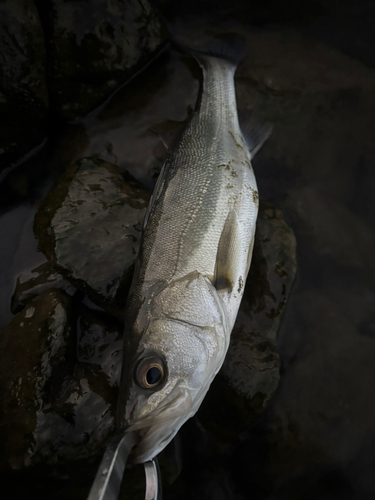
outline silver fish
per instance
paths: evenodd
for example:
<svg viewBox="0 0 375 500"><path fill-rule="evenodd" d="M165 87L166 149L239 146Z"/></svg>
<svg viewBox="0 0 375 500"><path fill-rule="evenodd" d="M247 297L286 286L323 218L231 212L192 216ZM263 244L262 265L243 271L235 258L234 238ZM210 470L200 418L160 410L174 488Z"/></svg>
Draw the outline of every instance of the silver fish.
<svg viewBox="0 0 375 500"><path fill-rule="evenodd" d="M120 401L120 420L128 431L138 431L140 441L134 452L134 461L140 463L152 459L170 442L184 422L195 414L224 360L229 344L231 332L236 318L251 260L258 207L258 192L250 158L268 136L268 129L253 136L250 152L239 126L234 85L234 75L238 59L230 46L220 45L219 55L194 53L203 71L203 86L198 107L176 146L170 154L161 171L144 222L142 243L126 308L124 357Z"/></svg>

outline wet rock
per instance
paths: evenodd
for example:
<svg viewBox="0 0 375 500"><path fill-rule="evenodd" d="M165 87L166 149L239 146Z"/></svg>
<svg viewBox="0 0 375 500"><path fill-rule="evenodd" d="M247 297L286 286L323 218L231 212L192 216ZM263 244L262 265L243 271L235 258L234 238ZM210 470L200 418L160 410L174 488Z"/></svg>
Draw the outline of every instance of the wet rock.
<svg viewBox="0 0 375 500"><path fill-rule="evenodd" d="M305 186L302 188L291 190L285 204L287 210L294 224L303 238L303 250L305 254L313 252L321 258L328 258L340 265L362 271L364 275L374 272L373 250L375 246L375 235L371 233L369 225L346 207L336 202L326 199L318 190L311 186ZM334 232L329 228L335 228Z"/></svg>
<svg viewBox="0 0 375 500"><path fill-rule="evenodd" d="M108 441L112 437L115 427L115 418L117 405L118 389L122 360L122 325L114 325L106 318L102 318L85 307L78 307L75 326L76 352L74 358L74 373L71 377L64 379L57 392L44 398L44 405L38 413L36 430L34 434L35 442L31 459L31 464L43 463L53 467L58 466L58 470L65 465L68 474L74 473L74 463L84 460L88 461L88 465L100 457Z"/></svg>
<svg viewBox="0 0 375 500"><path fill-rule="evenodd" d="M22 157L42 142L47 133L48 109L48 96L46 82L44 37L39 15L33 0L6 0L0 3L0 113L1 117L0 132L0 171Z"/></svg>
<svg viewBox="0 0 375 500"><path fill-rule="evenodd" d="M0 367L0 389L2 400L0 424L0 434L3 444L0 460L1 468L22 469L32 466L43 465L45 475L55 474L54 467L63 467L81 460L93 461L100 457L107 442L113 434L118 391L118 384L122 360L122 325L114 325L89 311L86 307L78 307L66 293L55 289L43 293L20 313L15 316L13 320L2 332L0 339L2 353L5 360ZM64 471L70 475L74 470L74 466Z"/></svg>
<svg viewBox="0 0 375 500"><path fill-rule="evenodd" d="M346 311L352 308L352 290L343 287L329 290L299 287L293 301L293 306L296 310L295 327L301 340L298 352L288 367L267 418L258 430L264 450L254 461L254 476L256 482L262 482L266 476L271 479L273 489L296 489L295 498L308 498L309 486L314 485L318 492L324 486L317 483L336 470L338 483L349 476L351 485L366 492L363 498L371 498L374 485L373 479L363 477L372 457L375 434L373 422L375 407L374 399L369 396L375 389L375 374L372 367L375 350L375 338L361 334ZM356 463L361 455L363 476L353 471L352 460ZM255 431L251 442L246 444L247 449L256 442ZM320 337L319 332L324 332L324 338ZM243 448L242 457L247 454Z"/></svg>
<svg viewBox="0 0 375 500"><path fill-rule="evenodd" d="M82 0L61 0L44 2L40 0L37 2L46 32L49 85L51 93L51 104L65 119L70 120L85 115L101 103L123 82L150 59L166 40L166 31L156 13L147 0L96 0L89 2Z"/></svg>
<svg viewBox="0 0 375 500"><path fill-rule="evenodd" d="M70 363L68 353L74 349L71 324L72 317L69 311L70 298L59 291L47 291L41 297L14 318L10 324L2 330L0 338L2 361L0 365L1 419L0 433L2 444L2 449L0 462L3 467L18 469L26 465L33 453L34 434L38 424L38 413L44 405L44 400L56 391L54 379L62 380L72 372L73 367Z"/></svg>
<svg viewBox="0 0 375 500"><path fill-rule="evenodd" d="M290 290L296 274L296 241L293 231L286 223L280 210L267 202L261 202L257 223L257 227L252 262L238 316L232 333L229 349L223 367L212 384L198 414L199 421L211 431L232 440L246 431L267 406L278 385L280 363L277 348L277 333Z"/></svg>
<svg viewBox="0 0 375 500"><path fill-rule="evenodd" d="M91 297L93 301L107 308L118 317L122 317L128 289L132 275L133 263L139 248L142 224L150 196L127 172L110 163L93 158L82 160L71 166L50 191L35 217L35 231L40 243L40 248L60 272Z"/></svg>
<svg viewBox="0 0 375 500"><path fill-rule="evenodd" d="M74 475L74 464L83 460L87 461L86 469L101 456L108 441L114 434L119 382L122 360L122 325L114 325L106 318L101 318L85 307L79 307L76 319L76 351L74 373L71 377L64 379L57 392L53 395L49 394L43 401L44 405L37 414L37 424L34 434L35 443L30 461L32 465L40 463L47 464L53 472L55 466L59 472L63 466L68 475Z"/></svg>
<svg viewBox="0 0 375 500"><path fill-rule="evenodd" d="M80 315L78 321L78 326L79 330L77 342L77 357L79 362L100 366L101 371L107 376L107 383L112 387L118 387L119 385L122 360L122 324L116 327L103 320L88 310L84 310Z"/></svg>
<svg viewBox="0 0 375 500"><path fill-rule="evenodd" d="M124 281L128 284L132 273L131 264L138 250L141 222L146 208L148 195L125 192L128 187L123 181L121 171L116 167L100 160L86 159L71 167L49 194L35 219L35 225L41 247L48 257L83 290L106 307L111 303L117 310L117 316L122 318L120 306L125 304ZM202 421L216 422L217 430L223 434L237 436L248 428L264 409L275 391L279 380L279 358L276 346L276 337L281 318L296 271L296 244L293 232L286 223L280 211L270 204L262 202L259 214L253 259L247 284L226 360L203 405L200 414ZM127 255L124 245L124 223L133 230ZM89 341L85 352L96 358ZM129 211L129 199L137 209ZM129 217L136 217L130 225ZM210 409L215 408L213 416Z"/></svg>
<svg viewBox="0 0 375 500"><path fill-rule="evenodd" d="M163 53L156 62L144 70L112 96L101 110L91 115L92 121L82 124L66 125L58 140L51 162L51 170L62 173L70 163L84 157L99 157L129 171L133 176L148 188L152 190L168 152L158 135L168 134L167 144L172 145L174 141L169 141L171 135L176 133L181 123L188 119L195 104L197 98L201 73L199 66L194 60L176 51L171 50Z"/></svg>
<svg viewBox="0 0 375 500"><path fill-rule="evenodd" d="M11 310L13 314L17 314L19 312L34 299L42 293L47 290L58 288L65 291L70 295L72 295L76 292L76 288L59 274L53 267L49 261L47 261L29 272L24 272L17 278L16 287L11 300Z"/></svg>
<svg viewBox="0 0 375 500"><path fill-rule="evenodd" d="M44 406L37 414L37 424L34 434L35 443L32 449L32 455L26 465L34 465L41 463L48 465L51 469L56 466L59 468L68 465L74 467L74 463L83 459L88 461L88 465L101 456L108 441L114 434L114 414L111 402L107 400L108 393L107 380L100 368L88 365L77 365L75 375L62 389L61 394L48 405ZM113 393L111 399L115 399Z"/></svg>

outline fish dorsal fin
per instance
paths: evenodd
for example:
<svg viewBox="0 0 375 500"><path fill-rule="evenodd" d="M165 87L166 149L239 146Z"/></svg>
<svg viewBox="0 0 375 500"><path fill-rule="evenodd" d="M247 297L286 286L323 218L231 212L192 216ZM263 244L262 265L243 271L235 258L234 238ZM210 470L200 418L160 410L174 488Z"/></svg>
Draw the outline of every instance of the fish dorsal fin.
<svg viewBox="0 0 375 500"><path fill-rule="evenodd" d="M218 291L224 290L231 292L235 285L238 275L238 270L240 250L239 228L236 213L233 209L228 215L226 220L224 226L220 239L217 252L214 282L214 286Z"/></svg>
<svg viewBox="0 0 375 500"><path fill-rule="evenodd" d="M156 135L165 147L168 152L172 149L176 141L181 134L190 118L192 114L193 110L191 110L189 105L187 112L187 117L183 121L167 120L161 123L154 125L147 130Z"/></svg>
<svg viewBox="0 0 375 500"><path fill-rule="evenodd" d="M161 191L163 187L165 174L169 160L168 158L164 163L161 169L159 176L155 185L154 190L149 203L145 216L143 223L143 228L144 230L147 225L148 221L156 200L157 200L161 193Z"/></svg>
<svg viewBox="0 0 375 500"><path fill-rule="evenodd" d="M243 111L238 113L241 131L248 147L252 158L253 158L263 145L270 135L273 127L270 123L266 123L262 125L252 116Z"/></svg>

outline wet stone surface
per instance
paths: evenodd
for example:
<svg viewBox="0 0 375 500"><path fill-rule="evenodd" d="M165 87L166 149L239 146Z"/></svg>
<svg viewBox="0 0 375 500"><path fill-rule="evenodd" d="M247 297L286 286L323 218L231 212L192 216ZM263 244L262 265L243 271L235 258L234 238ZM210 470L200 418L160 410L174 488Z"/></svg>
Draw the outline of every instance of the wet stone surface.
<svg viewBox="0 0 375 500"><path fill-rule="evenodd" d="M78 317L77 359L81 363L88 363L97 365L107 378L107 382L110 387L118 387L120 379L120 375L122 359L122 333L121 326L108 325L108 321L101 319L92 312L87 309Z"/></svg>
<svg viewBox="0 0 375 500"><path fill-rule="evenodd" d="M58 138L49 167L53 174L64 172L67 165L84 157L98 157L115 164L128 171L138 180L148 188L152 190L168 152L157 134L162 136L169 146L173 146L173 137L181 126L191 114L197 98L201 75L198 64L192 58L173 50L163 52L153 63L122 88L101 108L92 113L91 120L84 123L65 125Z"/></svg>
<svg viewBox="0 0 375 500"><path fill-rule="evenodd" d="M237 411L225 413L222 402L210 411L216 426L211 430L203 411L181 428L182 471L173 484L164 491L164 499L249 500L312 500L373 500L375 492L374 359L375 351L374 290L374 139L374 5L371 1L341 2L293 2L288 9L274 1L256 4L238 0L231 2L174 2L162 0L157 2L177 36L186 31L186 42L228 31L245 35L248 50L235 75L238 108L253 112L259 121L273 122L273 133L253 162L260 194L281 209L297 240L298 278L289 296L277 338L282 371L279 386L267 408L248 431L244 431ZM151 128L171 120L182 121L195 104L201 74L192 60L172 50L123 88L94 117L60 131L47 168L54 178L76 159L95 155L126 169L151 189L166 153ZM246 419L250 422L267 398L257 398L236 375L244 372L256 382L257 394L274 390L278 363L272 339L251 333L254 337L245 353L250 365L259 367L258 375L239 364L230 369L234 380L221 378L228 387L232 408L238 408L237 394L247 394L253 406L245 406ZM13 479L12 487L20 485L20 499L86 499L89 486L75 487L70 475L63 487L47 483L44 469L38 482L45 495L33 495L20 479ZM20 206L14 203L9 218L1 216L10 249L28 246L19 234ZM283 299L272 281L272 264L266 270L259 259L261 274L269 276L270 289L260 287L267 313L274 315ZM68 394L83 392L81 381L100 366L76 360L81 379L70 378ZM8 285L23 269L11 266L13 250L4 259ZM221 413L242 430L237 438L232 427L223 428ZM53 472L63 475L60 457ZM31 485L35 485L35 468L30 468ZM107 374L101 387L111 388ZM250 330L242 315L246 336ZM268 331L268 316L261 325ZM98 310L91 314L104 321ZM55 110L64 103L55 99ZM262 376L273 375L266 384ZM23 192L23 182L18 182L18 189ZM21 316L33 302L26 304ZM289 278L279 276L281 283Z"/></svg>
<svg viewBox="0 0 375 500"><path fill-rule="evenodd" d="M82 0L61 0L44 2L36 0L45 27L48 59L48 78L52 108L69 121L86 115L100 104L123 82L150 59L166 40L167 33L156 12L147 0L93 0L89 2Z"/></svg>
<svg viewBox="0 0 375 500"><path fill-rule="evenodd" d="M1 456L1 462L3 466L17 469L28 465L30 458L35 452L35 439L34 434L38 425L39 413L45 404L43 400L54 390L52 379L58 374L63 377L72 373L73 366L69 363L67 353L75 348L74 338L72 334L72 317L68 310L70 303L70 298L64 294L54 291L47 291L39 299L16 316L10 324L2 330L0 339L3 358L0 368L0 378L2 413L1 438L3 444Z"/></svg>
<svg viewBox="0 0 375 500"><path fill-rule="evenodd" d="M236 441L244 432L248 431L253 423L267 406L278 385L280 362L277 347L277 334L282 316L296 273L296 241L293 231L286 223L281 212L270 203L261 201L257 222L256 235L252 261L239 312L231 337L230 345L222 368L213 382L197 416L201 423L213 437L212 446L227 446L232 440Z"/></svg>
<svg viewBox="0 0 375 500"><path fill-rule="evenodd" d="M94 461L101 454L106 443L113 433L122 353L121 327L106 322L85 307L74 307L74 302L65 292L53 290L44 292L13 319L9 326L1 332L1 347L6 360L1 366L0 377L0 388L2 396L2 414L1 433L3 445L0 459L2 468L15 470L43 464L49 467L44 473L52 475L54 466L74 463L82 459Z"/></svg>
<svg viewBox="0 0 375 500"><path fill-rule="evenodd" d="M42 293L47 290L55 288L66 291L70 295L75 295L76 289L71 283L66 280L55 270L50 262L46 262L26 273L17 277L15 290L11 300L11 310L14 315L23 310L25 306Z"/></svg>
<svg viewBox="0 0 375 500"><path fill-rule="evenodd" d="M68 168L64 175L60 178L44 200L35 218L35 231L39 239L41 249L47 257L65 276L102 306L109 308L111 313L122 318L128 289L131 280L133 263L139 248L142 224L150 196L131 176L114 165L99 159L92 158L82 160Z"/></svg>
<svg viewBox="0 0 375 500"><path fill-rule="evenodd" d="M38 12L33 0L8 0L0 3L0 114L1 118L0 129L0 172L12 163L18 161L24 155L43 141L47 134L48 112L48 94L46 80L46 56L43 31Z"/></svg>
<svg viewBox="0 0 375 500"><path fill-rule="evenodd" d="M74 478L76 464L87 473L91 464L100 458L106 444L113 435L122 357L122 301L132 273L132 264L138 250L141 225L150 195L123 170L100 159L87 158L73 164L51 189L43 201L35 217L34 227L43 250L49 261L19 276L12 302L14 312L20 311L5 330L2 339L7 339L13 331L11 349L15 350L23 331L21 326L29 316L28 331L39 332L36 338L28 337L28 345L16 355L21 360L27 351L32 357L32 371L39 373L46 352L53 353L47 368L48 376L41 386L38 378L31 379L27 393L21 393L25 404L14 407L11 420L28 422L27 432L23 433L23 448L17 448L19 430L5 421L8 444L3 459L3 468L24 469L47 467L45 474L51 476L64 470L65 477ZM280 211L270 204L262 201L258 218L257 235L248 283L226 361L197 417L201 426L209 426L212 439L209 446L223 451L231 447L264 409L276 389L278 381L279 360L276 348L276 336L282 312L296 271L294 234L286 224ZM181 471L179 445L173 444L161 455L161 462L165 484L172 484ZM11 380L23 380L31 370L30 366L19 364L17 374L10 370L4 375L0 386L5 389ZM128 479L132 494L142 496L137 470ZM59 335L65 336L59 355L63 362L60 366L54 358ZM59 323L50 325L45 318L54 317L56 310L60 310ZM88 299L85 294L110 312L111 316ZM7 343L2 350L6 356L10 348ZM56 364L60 367L53 372L48 367ZM15 359L16 353L9 354L9 360ZM216 410L212 415L212 401ZM220 405L216 400L220 393Z"/></svg>

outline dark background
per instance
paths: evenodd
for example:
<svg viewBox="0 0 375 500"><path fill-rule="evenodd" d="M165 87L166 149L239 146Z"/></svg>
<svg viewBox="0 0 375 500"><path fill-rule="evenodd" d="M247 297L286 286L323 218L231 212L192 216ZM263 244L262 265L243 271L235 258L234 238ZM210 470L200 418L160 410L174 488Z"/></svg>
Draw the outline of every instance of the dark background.
<svg viewBox="0 0 375 500"><path fill-rule="evenodd" d="M281 375L279 387L268 408L229 454L215 455L205 442L204 433L195 419L181 430L183 469L177 480L165 489L165 498L181 498L279 500L341 499L366 500L375 496L375 284L374 279L375 167L374 163L375 103L375 1L254 2L235 0L231 1L155 2L174 37L199 39L212 33L234 31L247 37L247 52L236 73L238 108L256 112L260 120L273 123L273 134L254 161L260 196L279 207L296 235L298 272L279 333L278 348L281 359ZM122 135L132 128L126 120L138 107L125 91L117 97L117 116L124 116L122 128L110 123L112 109L98 121L69 127L53 106L49 108L48 143L36 156L12 170L1 186L2 294L3 326L12 318L7 303L17 274L36 261L36 245L30 228L36 204L51 182L75 157L97 154L121 165L127 162L125 155L131 150L134 175L152 187L154 180L137 168L144 160L143 154L155 156L155 139L134 142L132 149L126 150ZM140 81L147 81L145 101L152 95L163 96L164 118L183 119L185 111L174 112L181 103L194 105L199 75L194 69L186 76L172 57L151 64ZM168 71L181 75L174 79L181 91L168 99ZM51 491L43 494L53 498L55 486L52 482ZM33 498L21 488L20 498ZM73 498L85 498L85 489ZM108 123L112 124L108 133L103 131ZM38 2L40 12L44 2Z"/></svg>

